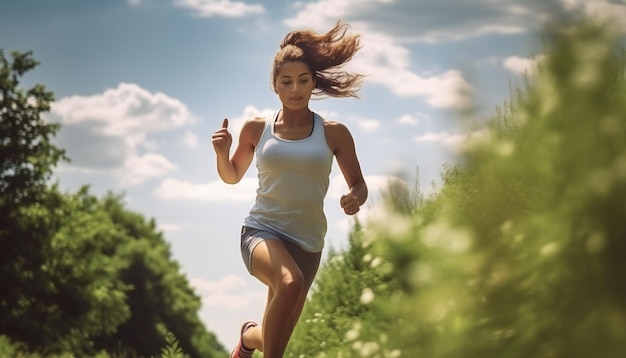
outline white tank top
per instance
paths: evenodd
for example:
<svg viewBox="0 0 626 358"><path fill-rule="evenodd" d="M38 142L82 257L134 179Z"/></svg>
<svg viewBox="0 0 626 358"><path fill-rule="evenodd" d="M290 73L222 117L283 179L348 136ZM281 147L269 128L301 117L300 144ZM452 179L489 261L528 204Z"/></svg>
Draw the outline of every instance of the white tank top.
<svg viewBox="0 0 626 358"><path fill-rule="evenodd" d="M313 131L309 137L299 140L288 140L280 138L275 134L274 125L280 110L266 121L263 133L255 150L259 184L255 203L244 221L245 226L277 233L287 237L303 249L310 252L320 252L324 246L324 239L327 229L327 222L323 207L323 202L329 186L329 177L334 156L326 141L323 118L314 112Z"/></svg>

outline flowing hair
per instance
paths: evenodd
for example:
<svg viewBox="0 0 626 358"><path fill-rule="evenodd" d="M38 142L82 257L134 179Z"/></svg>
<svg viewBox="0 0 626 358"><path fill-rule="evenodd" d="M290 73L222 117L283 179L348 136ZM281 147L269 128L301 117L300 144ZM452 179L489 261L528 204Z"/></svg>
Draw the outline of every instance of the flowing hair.
<svg viewBox="0 0 626 358"><path fill-rule="evenodd" d="M360 48L360 34L346 34L349 26L339 21L328 32L321 34L311 30L296 30L287 34L280 45L280 49L274 58L271 82L272 87L275 91L276 77L282 65L288 62L303 62L307 64L315 80L314 96L347 97L356 97L362 81L363 75L348 72L340 68L349 61Z"/></svg>

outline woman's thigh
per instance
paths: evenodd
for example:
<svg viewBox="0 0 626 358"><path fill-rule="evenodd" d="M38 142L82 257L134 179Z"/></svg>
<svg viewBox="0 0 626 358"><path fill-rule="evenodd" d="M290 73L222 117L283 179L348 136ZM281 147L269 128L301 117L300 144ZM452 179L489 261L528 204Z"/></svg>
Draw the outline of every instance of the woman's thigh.
<svg viewBox="0 0 626 358"><path fill-rule="evenodd" d="M321 257L321 252L317 253L311 253L302 249L297 245L280 238L266 238L260 242L254 247L252 252L250 266L252 274L267 285L271 287L275 285L277 280L285 278L302 279L305 291L308 291L314 279L318 269Z"/></svg>
<svg viewBox="0 0 626 358"><path fill-rule="evenodd" d="M293 280L304 282L304 276L293 258L282 241L275 239L265 239L258 243L253 250L251 258L251 267L253 276L254 276L272 289L276 290L281 282Z"/></svg>

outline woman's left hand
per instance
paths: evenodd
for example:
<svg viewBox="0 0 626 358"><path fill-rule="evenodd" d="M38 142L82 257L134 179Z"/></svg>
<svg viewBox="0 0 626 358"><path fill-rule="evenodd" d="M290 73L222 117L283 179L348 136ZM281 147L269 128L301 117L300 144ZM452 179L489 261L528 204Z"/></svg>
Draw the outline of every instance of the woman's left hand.
<svg viewBox="0 0 626 358"><path fill-rule="evenodd" d="M360 210L360 204L358 199L356 195L349 193L350 194L343 195L340 200L340 204L344 211L347 215L353 215L359 212Z"/></svg>

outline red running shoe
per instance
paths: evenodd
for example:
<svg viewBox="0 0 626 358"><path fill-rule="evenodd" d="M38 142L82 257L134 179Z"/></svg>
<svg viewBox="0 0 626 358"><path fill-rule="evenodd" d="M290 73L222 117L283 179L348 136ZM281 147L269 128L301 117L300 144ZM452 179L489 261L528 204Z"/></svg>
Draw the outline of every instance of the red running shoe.
<svg viewBox="0 0 626 358"><path fill-rule="evenodd" d="M238 344L234 350L230 353L230 358L251 358L254 351L254 349L248 349L244 347L243 342L243 336L246 331L251 328L258 325L253 321L247 321L243 323L241 329L240 338Z"/></svg>

